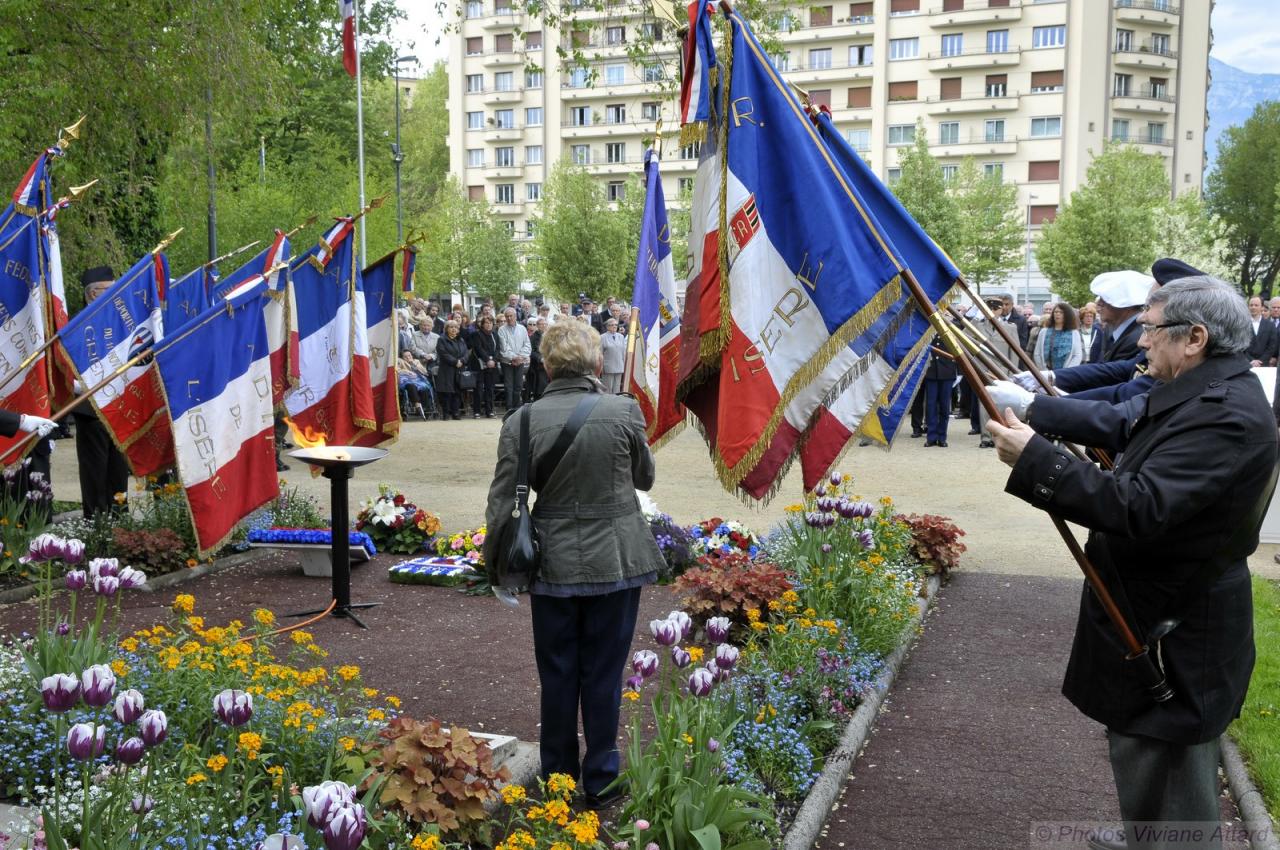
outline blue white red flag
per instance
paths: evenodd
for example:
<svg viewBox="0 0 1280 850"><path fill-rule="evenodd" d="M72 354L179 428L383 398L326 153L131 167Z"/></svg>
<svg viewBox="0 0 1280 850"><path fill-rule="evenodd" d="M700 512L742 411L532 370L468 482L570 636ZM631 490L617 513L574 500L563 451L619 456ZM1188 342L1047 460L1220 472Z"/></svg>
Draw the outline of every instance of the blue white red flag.
<svg viewBox="0 0 1280 850"><path fill-rule="evenodd" d="M404 257L412 257L410 249L397 249L362 271L362 282L365 306L371 393L376 427L356 440L356 444L373 447L393 442L400 430L401 417L397 371L398 335L393 316L396 299L395 275L397 270L397 259L401 259L400 270L404 272Z"/></svg>
<svg viewBox="0 0 1280 850"><path fill-rule="evenodd" d="M645 417L648 442L653 447L676 435L684 423L684 408L675 398L679 351L680 320L676 306L675 280L670 231L662 187L658 155L650 148L645 154L646 196L642 220L632 301L633 309L632 326L629 330L629 344L634 346L627 389L636 399Z"/></svg>
<svg viewBox="0 0 1280 850"><path fill-rule="evenodd" d="M158 262L155 254L149 251L100 296L69 320L53 347L61 367L87 389L97 388L89 399L135 474L142 477L168 467L173 461L171 423L158 379L149 356L131 363L164 337L160 292L167 288L167 262Z"/></svg>
<svg viewBox="0 0 1280 850"><path fill-rule="evenodd" d="M284 395L297 384L299 373L299 342L296 303L288 266L291 255L291 244L285 233L277 228L271 245L235 271L219 281L214 291L213 301L228 298L247 285L254 285L265 275L268 285L269 301L264 308L271 359L273 398L277 407L283 404Z"/></svg>
<svg viewBox="0 0 1280 850"><path fill-rule="evenodd" d="M279 491L275 464L271 370L263 308L269 300L266 283L262 278L237 292L231 299L210 308L156 351L155 362L172 419L177 473L187 499L201 555L220 548L240 520L275 497Z"/></svg>
<svg viewBox="0 0 1280 850"><path fill-rule="evenodd" d="M704 141L712 110L713 74L716 67L716 60L711 19L716 5L706 0L694 0L687 8L688 30L683 48L680 105L681 145Z"/></svg>
<svg viewBox="0 0 1280 850"><path fill-rule="evenodd" d="M16 203L10 203L0 216L0 325L7 329L0 337L0 380L4 381L2 404L5 409L48 417L51 403L45 356L38 354L46 339L44 274L39 213L34 207L31 214L20 212ZM23 452L14 450L20 445L30 448L35 444L25 439L25 433L11 438L0 438L0 464L8 465L21 459Z"/></svg>
<svg viewBox="0 0 1280 850"><path fill-rule="evenodd" d="M341 37L343 52L343 65L348 74L352 77L357 76L357 49L355 31L356 0L339 0L339 7L342 24Z"/></svg>
<svg viewBox="0 0 1280 850"><path fill-rule="evenodd" d="M364 294L352 239L354 219L347 217L338 221L311 251L294 261L290 274L296 297L300 368L298 384L284 402L296 429L307 439L322 436L329 444L351 444L363 430L374 430L377 426L372 397Z"/></svg>
<svg viewBox="0 0 1280 850"><path fill-rule="evenodd" d="M216 285L214 270L203 264L175 281L172 281L163 304L162 313L164 327L172 333L205 311L211 304L211 291Z"/></svg>
<svg viewBox="0 0 1280 850"><path fill-rule="evenodd" d="M402 285L402 291L405 293L413 293L415 286L415 280L416 262L418 249L414 246L410 245L401 249L402 253L401 279Z"/></svg>

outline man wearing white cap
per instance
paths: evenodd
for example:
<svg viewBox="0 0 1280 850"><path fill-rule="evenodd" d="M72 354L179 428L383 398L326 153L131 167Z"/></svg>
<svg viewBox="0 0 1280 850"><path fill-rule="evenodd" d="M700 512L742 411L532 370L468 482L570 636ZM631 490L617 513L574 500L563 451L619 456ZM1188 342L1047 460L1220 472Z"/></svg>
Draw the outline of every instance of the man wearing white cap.
<svg viewBox="0 0 1280 850"><path fill-rule="evenodd" d="M1100 316L1106 327L1102 348L1101 362L1127 360L1137 356L1139 352L1137 344L1141 331L1136 322L1136 318L1143 310L1148 293L1155 282L1153 278L1140 272L1128 270L1101 273L1093 279L1090 289L1096 297Z"/></svg>

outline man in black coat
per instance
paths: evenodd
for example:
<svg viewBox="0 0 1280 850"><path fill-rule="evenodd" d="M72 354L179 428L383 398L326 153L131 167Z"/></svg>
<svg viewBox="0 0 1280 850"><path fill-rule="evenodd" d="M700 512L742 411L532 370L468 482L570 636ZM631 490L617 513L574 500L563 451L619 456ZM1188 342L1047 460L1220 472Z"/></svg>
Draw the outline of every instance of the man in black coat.
<svg viewBox="0 0 1280 850"><path fill-rule="evenodd" d="M928 364L924 375L922 392L925 397L927 428L925 447L948 447L947 434L951 410L951 392L958 373L955 361L938 347L937 338L930 347Z"/></svg>
<svg viewBox="0 0 1280 850"><path fill-rule="evenodd" d="M1278 336L1276 328L1268 319L1261 296L1252 296L1248 301L1248 311L1250 315L1253 338L1247 354L1253 366L1270 366L1277 353L1277 342Z"/></svg>
<svg viewBox="0 0 1280 850"><path fill-rule="evenodd" d="M990 423L1001 459L1013 468L1005 490L1040 508L1091 529L1086 549L1140 641L1145 640L1174 692L1171 700L1155 703L1124 658L1127 650L1091 588L1084 589L1063 692L1083 713L1107 726L1111 761L1130 847L1147 847L1140 824L1198 823L1210 831L1218 824L1218 739L1243 705L1254 661L1250 576L1246 559L1258 543L1258 530L1274 484L1278 433L1264 394L1245 356L1251 337L1250 319L1234 288L1210 277L1177 280L1152 293L1142 319L1141 341L1156 387L1122 405L1038 396L1030 403L1030 420L1035 430L1121 453L1114 472L1078 460L1022 423ZM1150 636L1155 625L1171 618L1179 623L1161 639ZM1093 847L1124 846L1094 838ZM1195 847L1221 846L1212 840Z"/></svg>
<svg viewBox="0 0 1280 850"><path fill-rule="evenodd" d="M125 458L100 420L90 401L86 400L73 409L76 445L83 514L86 519L113 507L115 494L126 491L128 483L129 468ZM87 305L105 293L115 279L112 269L105 265L82 272L81 280Z"/></svg>
<svg viewBox="0 0 1280 850"><path fill-rule="evenodd" d="M1001 317L1008 323L1013 325L1015 329L1015 334L1020 346L1025 350L1028 346L1030 329L1026 319L1018 309L1016 309L1012 295L1002 295L1002 304Z"/></svg>

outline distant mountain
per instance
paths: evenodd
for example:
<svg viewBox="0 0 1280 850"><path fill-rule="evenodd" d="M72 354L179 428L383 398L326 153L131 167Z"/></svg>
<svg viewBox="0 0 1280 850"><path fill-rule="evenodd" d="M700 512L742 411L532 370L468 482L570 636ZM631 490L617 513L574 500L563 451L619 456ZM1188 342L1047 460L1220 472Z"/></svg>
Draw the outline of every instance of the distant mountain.
<svg viewBox="0 0 1280 850"><path fill-rule="evenodd" d="M1258 103L1269 100L1280 100L1280 74L1257 74L1245 72L1211 57L1209 61L1211 80L1207 101L1209 121L1206 138L1206 166L1211 169L1216 159L1218 138L1227 127L1244 123L1250 116Z"/></svg>

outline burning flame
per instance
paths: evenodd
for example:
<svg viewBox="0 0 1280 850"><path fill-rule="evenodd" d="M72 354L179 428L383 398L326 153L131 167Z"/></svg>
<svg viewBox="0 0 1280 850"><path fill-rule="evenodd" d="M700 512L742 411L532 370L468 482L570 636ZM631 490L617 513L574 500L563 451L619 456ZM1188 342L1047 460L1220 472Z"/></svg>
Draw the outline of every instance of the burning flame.
<svg viewBox="0 0 1280 850"><path fill-rule="evenodd" d="M284 417L283 421L287 424L297 445L302 448L313 448L326 446L326 433L322 431L317 432L310 425L300 428L288 417Z"/></svg>

